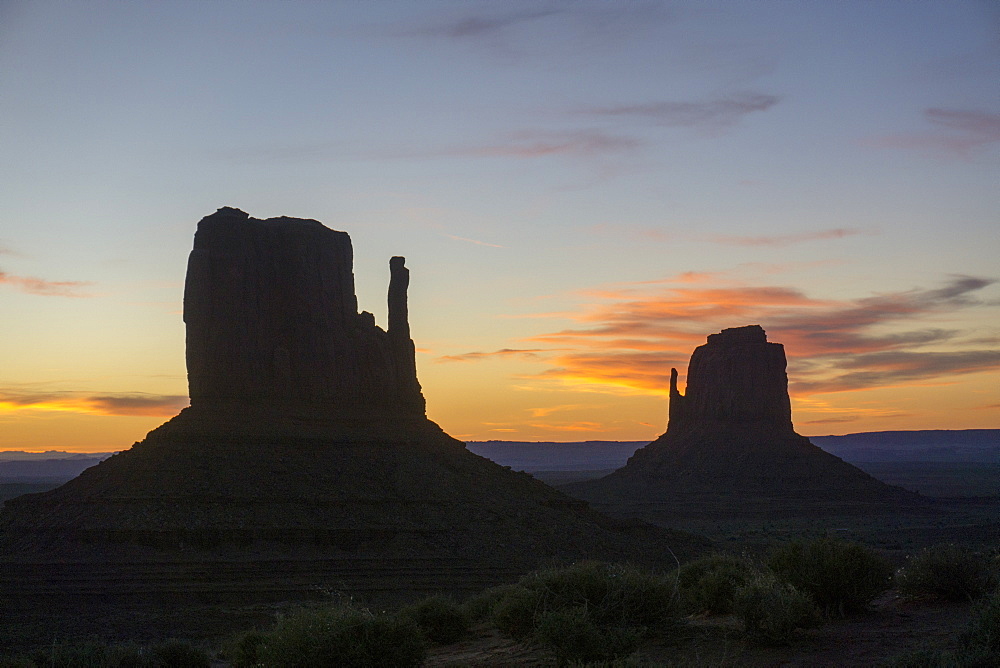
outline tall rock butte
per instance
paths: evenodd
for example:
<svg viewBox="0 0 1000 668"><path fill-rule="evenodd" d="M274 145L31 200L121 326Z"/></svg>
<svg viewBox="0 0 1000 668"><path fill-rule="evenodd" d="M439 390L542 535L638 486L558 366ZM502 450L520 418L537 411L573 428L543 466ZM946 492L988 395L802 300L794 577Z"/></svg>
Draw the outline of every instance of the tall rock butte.
<svg viewBox="0 0 1000 668"><path fill-rule="evenodd" d="M514 472L472 453L426 418L407 317L408 273L401 256L390 259L387 330L378 327L372 314L357 311L350 238L313 220L286 218L258 220L226 207L200 221L189 262L184 300L191 405L130 448L89 469L60 488L11 500L0 513L0 595L8 609L7 620L25 620L21 632L64 631L75 623L83 632L130 633L129 623L163 634L195 634L210 627L226 629L233 606L271 616L268 601L309 598L333 589L363 600L432 591L470 592L553 560L589 557L661 565L705 549L705 540L642 523L612 520L523 473Z"/></svg>
<svg viewBox="0 0 1000 668"><path fill-rule="evenodd" d="M921 505L919 495L882 483L861 470L818 448L793 428L783 345L767 341L765 331L757 325L727 329L708 336L707 343L696 348L688 365L686 394L679 392L677 369L671 370L668 430L655 441L636 452L624 467L600 479L563 486L563 490L610 513L666 523L675 518L710 517L824 515L879 512L902 505Z"/></svg>
<svg viewBox="0 0 1000 668"><path fill-rule="evenodd" d="M320 405L342 412L359 411L374 414L424 416L424 402L417 379L407 314L408 271L402 257L391 258L387 331L377 327L372 313L359 313L352 270L353 254L349 234L328 229L317 221L286 218L255 220L239 210L226 208L200 222L189 259L184 299L189 390L192 408L211 410L233 405L265 405L273 407Z"/></svg>

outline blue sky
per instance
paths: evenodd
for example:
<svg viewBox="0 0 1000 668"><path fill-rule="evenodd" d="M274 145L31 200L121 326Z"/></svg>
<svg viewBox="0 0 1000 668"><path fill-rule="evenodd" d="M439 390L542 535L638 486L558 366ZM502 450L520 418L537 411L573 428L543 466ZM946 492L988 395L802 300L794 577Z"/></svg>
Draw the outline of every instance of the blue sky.
<svg viewBox="0 0 1000 668"><path fill-rule="evenodd" d="M549 440L654 438L664 427L668 368L684 368L693 347L723 327L758 323L787 348L796 424L807 434L910 428L999 427L1000 273L1000 8L992 2L7 2L0 3L0 278L0 447L122 448L185 404L181 295L186 259L197 220L222 206L236 206L259 218L284 215L314 218L352 235L360 304L384 323L388 257L404 254L412 271L411 320L430 417L459 438Z"/></svg>

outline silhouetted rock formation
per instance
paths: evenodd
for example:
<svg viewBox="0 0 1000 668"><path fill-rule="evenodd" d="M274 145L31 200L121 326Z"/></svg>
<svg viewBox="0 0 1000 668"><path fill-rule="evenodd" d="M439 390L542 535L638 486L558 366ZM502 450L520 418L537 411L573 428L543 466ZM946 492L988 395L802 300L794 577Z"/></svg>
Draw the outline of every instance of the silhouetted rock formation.
<svg viewBox="0 0 1000 668"><path fill-rule="evenodd" d="M636 452L622 468L601 479L562 486L564 491L593 503L595 507L619 515L639 517L662 523L672 518L755 515L777 516L877 512L921 502L920 497L910 492L884 484L855 467L813 445L793 430L788 392L784 349L781 344L767 342L765 332L759 325L728 329L708 337L707 343L696 348L689 363L686 394L682 395L677 388L677 370L671 369L669 419L667 431L655 441Z"/></svg>
<svg viewBox="0 0 1000 668"><path fill-rule="evenodd" d="M189 263L185 301L191 406L132 446L54 490L9 501L0 515L1 579L9 599L29 608L7 618L51 617L60 603L72 611L87 594L173 596L189 605L193 597L249 603L314 595L331 587L361 596L433 590L466 591L503 580L550 559L587 557L663 564L705 548L703 539L646 525L611 520L546 485L469 452L425 416L407 318L408 273L401 256L390 260L387 332L376 326L373 315L357 312L349 237L311 220L281 218L259 221L228 207L200 221ZM202 625L204 612L183 617ZM163 633L190 632L174 625Z"/></svg>
<svg viewBox="0 0 1000 668"><path fill-rule="evenodd" d="M406 297L408 273L401 256L390 260L389 322L388 333L376 326L373 314L358 311L352 268L353 253L349 234L328 229L317 221L286 218L257 220L236 209L224 208L200 221L189 260L184 298L189 386L192 407L199 409L231 403L290 404L319 404L335 410L360 409L385 414L424 415L424 402L416 376L413 344L409 337Z"/></svg>

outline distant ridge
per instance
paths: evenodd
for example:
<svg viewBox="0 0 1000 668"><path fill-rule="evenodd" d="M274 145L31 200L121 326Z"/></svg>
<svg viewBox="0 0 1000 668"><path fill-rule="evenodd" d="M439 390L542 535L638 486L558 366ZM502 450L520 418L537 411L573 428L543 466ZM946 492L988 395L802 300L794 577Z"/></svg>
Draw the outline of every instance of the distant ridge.
<svg viewBox="0 0 1000 668"><path fill-rule="evenodd" d="M1000 429L969 429L965 430L929 430L866 432L835 436L811 437L811 441L825 450L850 462L967 462L1000 463Z"/></svg>
<svg viewBox="0 0 1000 668"><path fill-rule="evenodd" d="M1000 463L1000 429L970 429L966 430L930 430L863 432L841 435L812 436L808 439L816 446L851 463L886 462L961 462ZM491 440L466 442L468 449L499 464L523 471L563 471L615 469L623 466L636 451L651 441L608 441L544 442Z"/></svg>

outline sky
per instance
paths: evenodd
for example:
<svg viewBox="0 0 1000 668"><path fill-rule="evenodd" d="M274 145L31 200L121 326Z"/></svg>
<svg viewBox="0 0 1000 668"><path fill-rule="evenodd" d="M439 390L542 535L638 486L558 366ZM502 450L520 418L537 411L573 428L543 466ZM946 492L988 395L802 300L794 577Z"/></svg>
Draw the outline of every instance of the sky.
<svg viewBox="0 0 1000 668"><path fill-rule="evenodd" d="M684 373L692 350L720 329L759 323L786 350L794 424L805 436L903 429L1000 429L1000 4L976 0L841 2L342 1L82 2L0 0L0 449L98 451L123 450L187 405L181 292L196 222L226 205L259 217L313 218L352 235L359 304L384 326L389 257L403 254L411 271L410 322L429 417L460 440L651 440L665 430L670 367Z"/></svg>

